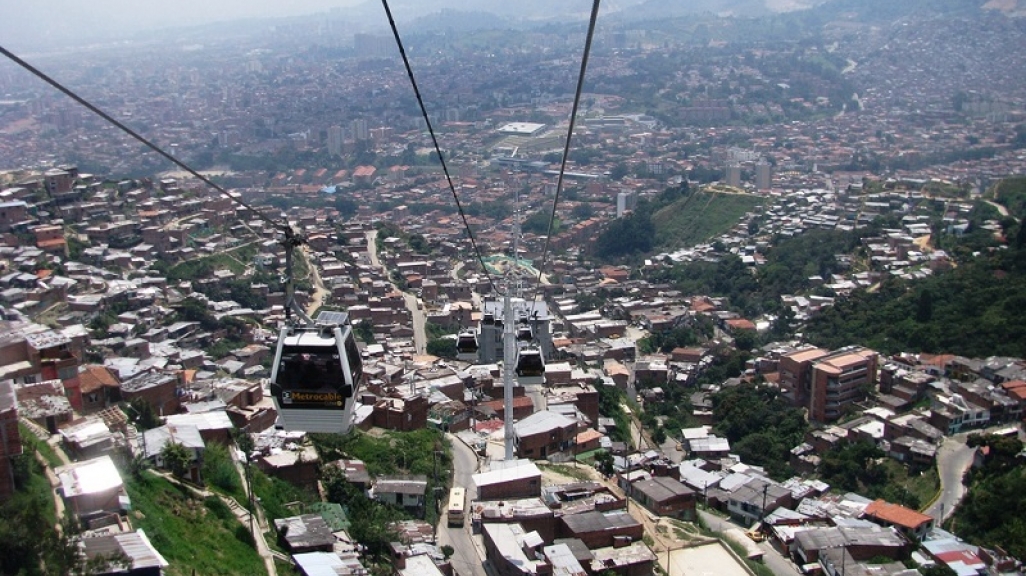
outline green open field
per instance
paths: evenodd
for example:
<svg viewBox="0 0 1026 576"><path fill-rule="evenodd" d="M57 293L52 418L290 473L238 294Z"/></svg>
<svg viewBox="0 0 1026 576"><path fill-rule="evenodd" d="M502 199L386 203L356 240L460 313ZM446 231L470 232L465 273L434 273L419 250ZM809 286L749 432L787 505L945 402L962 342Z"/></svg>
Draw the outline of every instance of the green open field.
<svg viewBox="0 0 1026 576"><path fill-rule="evenodd" d="M725 193L698 191L691 197L681 199L661 209L653 215L652 219L656 229L656 246L661 250L677 249L702 243L727 231L738 223L742 216L764 201L762 197L745 194Z"/></svg>

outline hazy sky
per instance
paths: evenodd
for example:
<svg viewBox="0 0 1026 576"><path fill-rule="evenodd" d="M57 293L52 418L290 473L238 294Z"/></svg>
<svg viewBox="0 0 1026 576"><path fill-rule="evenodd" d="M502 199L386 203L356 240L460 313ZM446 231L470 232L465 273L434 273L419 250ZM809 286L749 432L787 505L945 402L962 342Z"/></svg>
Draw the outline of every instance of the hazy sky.
<svg viewBox="0 0 1026 576"><path fill-rule="evenodd" d="M302 15L355 5L363 0L89 0L0 0L0 44L14 48L31 49L35 43L56 39L76 37L92 37L118 30L140 30L254 17Z"/></svg>

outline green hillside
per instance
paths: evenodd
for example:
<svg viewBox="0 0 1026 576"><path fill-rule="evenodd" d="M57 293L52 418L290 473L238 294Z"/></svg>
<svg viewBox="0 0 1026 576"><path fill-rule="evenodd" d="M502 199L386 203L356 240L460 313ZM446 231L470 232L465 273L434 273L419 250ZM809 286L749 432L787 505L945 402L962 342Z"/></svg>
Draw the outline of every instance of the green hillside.
<svg viewBox="0 0 1026 576"><path fill-rule="evenodd" d="M155 548L168 560L170 566L164 573L171 575L203 574L208 575L251 575L265 572L264 563L256 551L248 528L238 522L229 508L215 496L200 500L186 490L155 475L145 474L141 477L129 477L125 484L133 504L132 521L136 527L144 529Z"/></svg>
<svg viewBox="0 0 1026 576"><path fill-rule="evenodd" d="M709 240L727 231L737 224L740 218L763 201L762 197L744 194L711 192L706 189L693 193L657 210L652 217L656 232L655 243L658 250L671 250L695 245Z"/></svg>

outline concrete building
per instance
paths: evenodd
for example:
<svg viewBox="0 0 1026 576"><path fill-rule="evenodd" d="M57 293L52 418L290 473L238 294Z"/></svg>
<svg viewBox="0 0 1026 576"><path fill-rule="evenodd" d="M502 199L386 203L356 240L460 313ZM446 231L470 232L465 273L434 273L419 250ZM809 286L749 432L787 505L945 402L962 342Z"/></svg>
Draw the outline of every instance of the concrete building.
<svg viewBox="0 0 1026 576"><path fill-rule="evenodd" d="M809 404L809 417L811 421L818 422L834 421L841 417L847 408L857 402L863 400L877 381L877 373L878 353L865 348L852 346L840 349L825 357L818 359L813 363Z"/></svg>
<svg viewBox="0 0 1026 576"><path fill-rule="evenodd" d="M741 168L739 164L735 163L731 163L726 166L725 173L725 181L728 186L737 187L741 187Z"/></svg>
<svg viewBox="0 0 1026 576"><path fill-rule="evenodd" d="M779 383L782 394L796 406L805 406L811 388L811 372L812 364L819 359L829 355L829 351L813 347L808 347L785 354L781 356L778 363L780 376Z"/></svg>
<svg viewBox="0 0 1026 576"><path fill-rule="evenodd" d="M344 132L343 127L336 125L328 127L327 134L327 146L329 155L336 156L341 154L343 150Z"/></svg>
<svg viewBox="0 0 1026 576"><path fill-rule="evenodd" d="M763 160L756 163L755 168L756 171L755 180L756 189L760 191L770 190L772 183L772 166L767 162Z"/></svg>

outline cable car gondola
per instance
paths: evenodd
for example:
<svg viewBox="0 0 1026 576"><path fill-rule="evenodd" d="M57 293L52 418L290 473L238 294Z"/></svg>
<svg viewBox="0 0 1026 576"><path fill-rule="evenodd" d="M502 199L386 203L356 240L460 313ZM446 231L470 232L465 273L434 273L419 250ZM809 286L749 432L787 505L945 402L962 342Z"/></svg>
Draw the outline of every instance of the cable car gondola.
<svg viewBox="0 0 1026 576"><path fill-rule="evenodd" d="M468 328L460 331L457 337L457 359L462 361L471 362L476 362L478 358L479 345L477 333L473 328Z"/></svg>
<svg viewBox="0 0 1026 576"><path fill-rule="evenodd" d="M534 339L533 335L533 331L530 325L526 321L526 319L522 319L517 325L516 330L516 339L520 342L530 342Z"/></svg>
<svg viewBox="0 0 1026 576"><path fill-rule="evenodd" d="M282 425L289 430L301 430L309 432L346 433L351 429L354 402L363 374L362 361L347 313L338 312L322 312L313 325L287 326L280 331L270 382L271 395Z"/></svg>
<svg viewBox="0 0 1026 576"><path fill-rule="evenodd" d="M518 346L515 372L521 385L533 385L544 384L545 374L545 365L544 358L539 347L533 344L528 344Z"/></svg>

